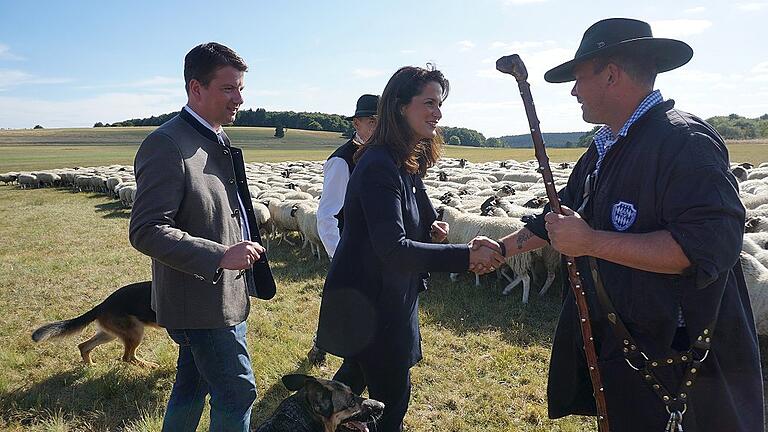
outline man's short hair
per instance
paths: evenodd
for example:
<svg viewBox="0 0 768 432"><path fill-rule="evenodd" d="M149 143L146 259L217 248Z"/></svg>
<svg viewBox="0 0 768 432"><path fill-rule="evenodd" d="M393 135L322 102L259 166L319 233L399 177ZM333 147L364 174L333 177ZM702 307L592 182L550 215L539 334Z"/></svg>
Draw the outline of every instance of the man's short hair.
<svg viewBox="0 0 768 432"><path fill-rule="evenodd" d="M614 64L618 66L637 83L653 87L658 73L655 61L651 53L630 51L620 51L596 57L593 63L594 69L594 73L599 73L603 71L608 64Z"/></svg>
<svg viewBox="0 0 768 432"><path fill-rule="evenodd" d="M247 71L248 67L242 58L233 50L221 44L214 42L210 42L196 46L185 56L184 69L185 88L188 93L190 81L194 79L200 82L203 86L207 86L211 81L219 68L227 66L231 66L242 72Z"/></svg>

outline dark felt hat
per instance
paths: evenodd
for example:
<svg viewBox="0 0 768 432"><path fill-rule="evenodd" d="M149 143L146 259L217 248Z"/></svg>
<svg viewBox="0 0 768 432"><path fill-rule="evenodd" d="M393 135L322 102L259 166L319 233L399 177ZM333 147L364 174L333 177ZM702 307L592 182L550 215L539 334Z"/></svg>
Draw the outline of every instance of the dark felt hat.
<svg viewBox="0 0 768 432"><path fill-rule="evenodd" d="M653 37L650 25L645 22L633 19L621 18L611 18L597 22L586 30L573 60L564 63L546 72L544 76L546 81L554 83L561 83L575 80L573 69L578 63L601 55L614 53L626 50L636 50L654 58L659 73L668 71L684 65L692 58L693 52L692 48L684 42L678 40Z"/></svg>
<svg viewBox="0 0 768 432"><path fill-rule="evenodd" d="M347 120L351 120L356 117L369 117L377 115L377 108L379 97L378 95L364 94L357 101L356 108L355 112L353 116L347 117Z"/></svg>

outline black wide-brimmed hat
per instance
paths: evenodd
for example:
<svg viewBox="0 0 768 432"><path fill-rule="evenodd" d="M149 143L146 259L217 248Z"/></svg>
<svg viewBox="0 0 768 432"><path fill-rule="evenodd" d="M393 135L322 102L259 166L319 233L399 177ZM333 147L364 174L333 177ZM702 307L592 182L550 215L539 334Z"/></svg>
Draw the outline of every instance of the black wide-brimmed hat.
<svg viewBox="0 0 768 432"><path fill-rule="evenodd" d="M554 83L561 83L575 80L573 69L579 62L593 58L599 55L609 54L626 50L637 50L655 59L658 73L668 71L684 65L692 58L693 52L692 48L684 42L678 40L661 38L654 38L649 24L639 20L623 18L611 18L597 22L586 30L573 60L564 63L546 72L544 76L546 81Z"/></svg>
<svg viewBox="0 0 768 432"><path fill-rule="evenodd" d="M363 94L357 101L356 110L353 116L347 117L347 120L351 120L356 117L369 117L377 115L377 106L379 98L379 95Z"/></svg>

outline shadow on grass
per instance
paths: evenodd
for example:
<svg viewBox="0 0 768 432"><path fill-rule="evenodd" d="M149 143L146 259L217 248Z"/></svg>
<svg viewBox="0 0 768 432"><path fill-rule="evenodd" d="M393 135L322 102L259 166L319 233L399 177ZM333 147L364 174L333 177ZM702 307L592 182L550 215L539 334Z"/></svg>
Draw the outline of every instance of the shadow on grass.
<svg viewBox="0 0 768 432"><path fill-rule="evenodd" d="M154 370L148 373L131 365L119 364L102 374L93 373L84 365L53 375L41 382L31 384L4 394L0 394L0 411L2 416L30 427L43 413L60 412L67 417L82 419L91 427L101 430L120 430L124 425L140 419L144 413L157 411L164 404L167 389L156 384L160 381L164 382L173 378L174 371L163 369Z"/></svg>
<svg viewBox="0 0 768 432"><path fill-rule="evenodd" d="M117 201L105 203L100 204L96 204L95 207L97 213L102 213L102 218L109 219L113 219L117 218L124 219L129 219L131 214L130 209L124 208L121 202Z"/></svg>
<svg viewBox="0 0 768 432"><path fill-rule="evenodd" d="M489 331L496 331L501 333L504 339L513 344L523 346L534 344L550 345L561 306L559 294L561 285L558 278L544 297L538 297L538 287L532 284L528 305L522 303L522 286L517 286L508 297L501 294L507 280L497 281L495 274L481 277L481 286L475 287L474 275L468 273L460 276L458 282L452 283L446 274L433 274L429 289L420 295L420 306L425 323L430 322L452 330L459 335Z"/></svg>
<svg viewBox="0 0 768 432"><path fill-rule="evenodd" d="M330 264L327 256L323 249L320 259L310 254L308 245L305 250L301 248L302 240L296 235L290 235L289 240L296 245L292 246L284 241L279 246L276 241L271 239L268 254L271 268L275 277L285 280L296 281L304 280L308 278L320 278L324 279L327 274Z"/></svg>
<svg viewBox="0 0 768 432"><path fill-rule="evenodd" d="M279 379L274 383L264 392L263 396L253 407L251 418L251 430L258 426L273 414L275 410L282 401L292 393L284 387L281 380ZM312 367L308 360L305 357L297 366L295 370L290 373L297 374L308 374Z"/></svg>

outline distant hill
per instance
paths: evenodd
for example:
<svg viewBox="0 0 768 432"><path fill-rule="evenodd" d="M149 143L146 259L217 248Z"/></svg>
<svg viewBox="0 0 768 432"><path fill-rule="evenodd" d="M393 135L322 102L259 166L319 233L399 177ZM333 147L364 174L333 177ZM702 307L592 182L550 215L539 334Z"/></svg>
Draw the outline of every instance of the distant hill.
<svg viewBox="0 0 768 432"><path fill-rule="evenodd" d="M563 133L543 133L542 135L546 145L550 147L577 147L581 137L588 132L567 132ZM504 147L519 148L533 148L533 143L530 134L523 134L525 135L503 136L499 138L502 142Z"/></svg>

